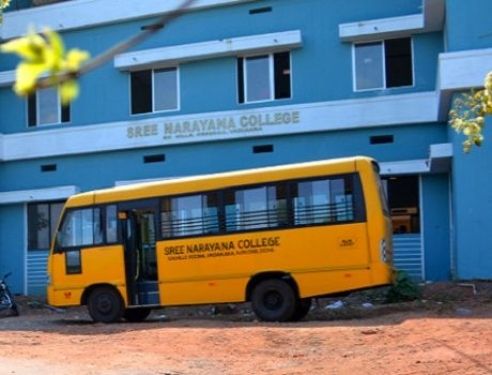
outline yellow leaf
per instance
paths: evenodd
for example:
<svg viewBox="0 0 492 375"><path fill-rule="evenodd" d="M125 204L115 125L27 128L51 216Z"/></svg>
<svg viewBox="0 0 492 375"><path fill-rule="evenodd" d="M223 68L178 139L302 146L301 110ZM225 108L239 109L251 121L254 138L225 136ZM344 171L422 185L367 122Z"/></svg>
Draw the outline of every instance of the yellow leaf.
<svg viewBox="0 0 492 375"><path fill-rule="evenodd" d="M49 29L45 29L44 34L48 42L47 47L43 51L45 61L50 70L56 72L60 70L63 62L64 51L64 47L63 42L58 33L55 32Z"/></svg>
<svg viewBox="0 0 492 375"><path fill-rule="evenodd" d="M17 94L22 95L27 95L35 89L36 83L39 78L46 70L46 68L44 64L29 63L25 62L19 64L16 70L16 82L14 88Z"/></svg>
<svg viewBox="0 0 492 375"><path fill-rule="evenodd" d="M72 72L76 71L80 68L81 64L90 58L90 54L88 52L78 49L71 49L67 54L65 61L65 65L64 68Z"/></svg>
<svg viewBox="0 0 492 375"><path fill-rule="evenodd" d="M8 42L1 45L1 51L7 53L14 53L18 55L22 58L27 60L32 61L40 60L42 56L42 50L46 47L46 43L42 37L36 34L30 34L24 37L18 38Z"/></svg>
<svg viewBox="0 0 492 375"><path fill-rule="evenodd" d="M63 105L67 105L77 97L79 92L79 86L76 80L70 80L61 84L59 88L60 95L61 101Z"/></svg>

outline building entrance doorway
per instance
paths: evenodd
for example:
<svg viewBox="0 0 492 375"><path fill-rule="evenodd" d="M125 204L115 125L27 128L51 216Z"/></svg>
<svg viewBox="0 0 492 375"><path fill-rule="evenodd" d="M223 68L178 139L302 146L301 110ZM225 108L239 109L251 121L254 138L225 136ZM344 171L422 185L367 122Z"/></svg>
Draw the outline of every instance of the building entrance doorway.
<svg viewBox="0 0 492 375"><path fill-rule="evenodd" d="M383 179L385 186L392 219L394 246L394 265L397 269L405 271L412 277L418 280L424 279L423 264L423 241L421 231L421 212L420 185L420 179L418 175L410 176L389 176Z"/></svg>

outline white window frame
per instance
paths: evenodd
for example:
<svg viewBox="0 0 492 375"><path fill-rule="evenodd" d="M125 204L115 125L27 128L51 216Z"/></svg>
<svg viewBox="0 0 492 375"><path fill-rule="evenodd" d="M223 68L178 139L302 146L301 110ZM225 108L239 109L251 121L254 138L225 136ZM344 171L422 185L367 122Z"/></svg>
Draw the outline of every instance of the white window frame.
<svg viewBox="0 0 492 375"><path fill-rule="evenodd" d="M128 107L130 116L142 116L151 114L160 113L177 112L181 110L181 88L180 69L180 65L175 66L155 67L156 68L142 69L143 70L151 70L151 96L152 104L151 102L152 111L148 112L140 113L132 113L132 91L131 74L132 73L128 74L129 105ZM166 69L176 69L176 83L177 87L176 94L177 96L176 101L177 107L173 109L157 110L155 108L155 70L164 70Z"/></svg>
<svg viewBox="0 0 492 375"><path fill-rule="evenodd" d="M409 35L410 41L410 46L412 66L412 85L401 86L395 87L387 87L386 76L386 41L390 39L383 39L373 40L361 42L356 42L352 43L352 72L353 80L352 78L354 92L362 92L382 90L391 90L405 88L415 88L415 65L414 42L414 38ZM383 66L382 65L383 82L383 86L379 87L363 89L357 89L356 52L356 46L361 45L369 44L372 43L381 43L382 47L381 49ZM406 37L402 37L400 38L394 38L397 39L402 39Z"/></svg>
<svg viewBox="0 0 492 375"><path fill-rule="evenodd" d="M61 101L59 90L57 90L57 121L48 123L40 123L40 112L41 107L39 97L40 99L40 93L43 89L37 89L35 93L36 118L36 122L34 126L29 126L29 120L26 121L26 125L28 128L39 127L51 126L63 124L62 120L62 116ZM29 113L29 103L27 99L26 104L26 119L28 119Z"/></svg>
<svg viewBox="0 0 492 375"><path fill-rule="evenodd" d="M242 103L239 102L239 96L237 98L237 102L241 105L248 104L252 104L269 102L281 100L289 100L293 99L293 78L292 57L292 53L289 49L289 51L279 51L267 53L261 53L253 55L238 56L238 58L242 58L243 68L243 92L244 102ZM269 75L270 95L269 99L249 101L248 99L247 84L247 59L262 57L263 56L268 57L269 61ZM284 52L289 52L290 80L290 98L275 99L275 82L274 59L274 55L277 53L281 53ZM239 87L237 93L239 94Z"/></svg>
<svg viewBox="0 0 492 375"><path fill-rule="evenodd" d="M180 109L180 70L178 65L176 66L165 67L159 68L153 68L152 71L152 113L161 113L166 112L179 111ZM156 110L155 105L156 101L155 100L155 70L167 70L174 69L176 70L176 108L159 110Z"/></svg>

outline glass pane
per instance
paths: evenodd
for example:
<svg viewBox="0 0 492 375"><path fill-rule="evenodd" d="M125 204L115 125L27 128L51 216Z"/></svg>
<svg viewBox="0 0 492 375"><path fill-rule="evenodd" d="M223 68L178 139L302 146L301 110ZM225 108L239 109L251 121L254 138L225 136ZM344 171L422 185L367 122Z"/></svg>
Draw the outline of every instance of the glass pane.
<svg viewBox="0 0 492 375"><path fill-rule="evenodd" d="M51 235L50 239L53 238L57 228L58 222L60 218L64 203L54 203L50 205L50 227L51 225L50 231L50 235Z"/></svg>
<svg viewBox="0 0 492 375"><path fill-rule="evenodd" d="M227 231L233 231L255 229L266 227L268 227L267 192L267 187L259 187L251 189L226 193L226 204L225 208L226 214L226 227Z"/></svg>
<svg viewBox="0 0 492 375"><path fill-rule="evenodd" d="M330 190L329 181L327 180L321 180L319 181L311 181L298 183L296 187L297 191L294 197L294 221L296 225L303 225L319 223L327 223L329 219Z"/></svg>
<svg viewBox="0 0 492 375"><path fill-rule="evenodd" d="M291 97L291 77L290 56L290 52L283 52L274 54L274 65L275 87L275 99L282 99Z"/></svg>
<svg viewBox="0 0 492 375"><path fill-rule="evenodd" d="M388 88L392 87L411 86L413 82L412 50L410 37L399 39L389 40L385 41L386 76L386 84Z"/></svg>
<svg viewBox="0 0 492 375"><path fill-rule="evenodd" d="M152 70L147 70L143 71L131 72L131 113L136 114L152 112Z"/></svg>
<svg viewBox="0 0 492 375"><path fill-rule="evenodd" d="M287 194L286 185L279 185L277 186L270 186L268 189L268 219L269 227L274 227L285 226L289 224L288 215Z"/></svg>
<svg viewBox="0 0 492 375"><path fill-rule="evenodd" d="M210 194L202 195L203 199L203 233L218 233L220 229L219 224L219 214L217 194L215 192Z"/></svg>
<svg viewBox="0 0 492 375"><path fill-rule="evenodd" d="M350 221L354 220L354 202L352 191L347 180L344 178L339 179L331 180L331 195L332 193L331 201L332 203L331 208L334 212L333 218L338 222Z"/></svg>
<svg viewBox="0 0 492 375"><path fill-rule="evenodd" d="M372 43L355 45L355 59L356 81L356 89L358 90L382 88L384 87L383 74L382 42Z"/></svg>
<svg viewBox="0 0 492 375"><path fill-rule="evenodd" d="M183 197L164 199L162 203L161 214L161 228L163 237L176 237L214 233L218 233L219 229L219 225L217 201L217 196L214 192L207 194L203 194Z"/></svg>
<svg viewBox="0 0 492 375"><path fill-rule="evenodd" d="M34 205L28 205L28 232L29 236L28 241L28 246L30 250L48 249L50 244L50 233L49 212L49 208L48 204L38 204Z"/></svg>
<svg viewBox="0 0 492 375"><path fill-rule="evenodd" d="M31 127L37 126L37 110L36 105L37 101L36 97L36 93L34 92L35 93L29 95L27 99L28 119L28 126Z"/></svg>
<svg viewBox="0 0 492 375"><path fill-rule="evenodd" d="M354 221L355 214L352 177L343 177L338 178L301 182L293 186L294 194L294 220L296 225L306 225Z"/></svg>
<svg viewBox="0 0 492 375"><path fill-rule="evenodd" d="M102 213L102 209L98 208L94 208L94 216L93 220L94 220L93 226L94 230L94 244L100 244L104 242L102 223L103 223Z"/></svg>
<svg viewBox="0 0 492 375"><path fill-rule="evenodd" d="M60 123L59 115L60 109L60 105L58 97L58 89L54 87L43 89L37 90L38 108L38 121L40 125L47 124L53 124Z"/></svg>
<svg viewBox="0 0 492 375"><path fill-rule="evenodd" d="M180 236L187 235L197 234L201 233L200 226L201 228L202 207L201 196L188 196L190 197L177 198L172 200L172 213L173 229L174 235Z"/></svg>
<svg viewBox="0 0 492 375"><path fill-rule="evenodd" d="M262 57L246 58L246 97L248 102L266 100L270 100L272 96L270 81L270 61L269 56L260 56Z"/></svg>
<svg viewBox="0 0 492 375"><path fill-rule="evenodd" d="M106 239L107 243L113 243L117 242L117 209L116 205L111 205L106 207Z"/></svg>
<svg viewBox="0 0 492 375"><path fill-rule="evenodd" d="M81 263L80 250L72 250L65 253L66 271L67 274L76 274L81 273Z"/></svg>
<svg viewBox="0 0 492 375"><path fill-rule="evenodd" d="M84 209L69 212L65 217L58 237L58 244L62 247L69 247L91 245L94 243L93 238L93 209Z"/></svg>
<svg viewBox="0 0 492 375"><path fill-rule="evenodd" d="M154 71L154 110L157 111L177 109L178 107L178 96L177 75L177 71L176 67L171 69L167 69L159 70Z"/></svg>
<svg viewBox="0 0 492 375"><path fill-rule="evenodd" d="M238 58L237 61L237 75L238 83L237 81L238 89L238 102L240 103L244 103L245 99L244 84L244 59L242 58Z"/></svg>
<svg viewBox="0 0 492 375"><path fill-rule="evenodd" d="M144 212L139 215L138 223L140 236L138 245L141 250L141 267L142 277L147 280L157 280L157 271L156 248L155 218L154 212Z"/></svg>

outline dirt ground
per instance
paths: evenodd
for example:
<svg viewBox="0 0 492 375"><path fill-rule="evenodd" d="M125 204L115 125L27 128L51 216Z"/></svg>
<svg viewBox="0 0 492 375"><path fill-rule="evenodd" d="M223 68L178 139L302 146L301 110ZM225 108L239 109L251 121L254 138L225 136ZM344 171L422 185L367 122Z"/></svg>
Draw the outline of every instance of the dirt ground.
<svg viewBox="0 0 492 375"><path fill-rule="evenodd" d="M492 283L478 282L469 285L451 284L434 284L426 286L421 300L396 304L381 304L373 294L355 294L343 299L327 299L318 301L308 316L301 322L276 324L258 322L251 313L248 305L207 306L196 308L167 309L156 311L144 323L93 324L83 308L52 311L37 301L21 299L21 316L0 318L0 374L105 375L266 374L492 374Z"/></svg>

